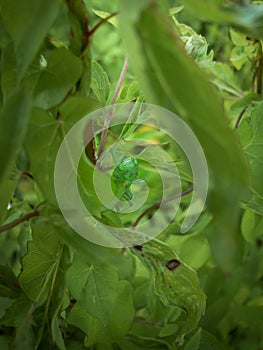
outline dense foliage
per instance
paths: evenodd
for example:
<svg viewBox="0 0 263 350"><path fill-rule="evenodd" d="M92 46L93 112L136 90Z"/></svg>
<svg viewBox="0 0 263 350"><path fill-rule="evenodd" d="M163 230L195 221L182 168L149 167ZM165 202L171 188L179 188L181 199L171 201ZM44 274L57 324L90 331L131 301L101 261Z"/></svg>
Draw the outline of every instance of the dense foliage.
<svg viewBox="0 0 263 350"><path fill-rule="evenodd" d="M211 349L258 350L263 348L262 322L263 317L263 129L262 75L263 69L263 1L183 0L122 0L118 2L102 0L0 0L0 105L0 194L0 349L87 349L108 350L164 349L207 350ZM121 140L128 155L133 148L172 172L172 165L165 164L154 146L158 145L177 163L184 193L178 212L170 224L158 237L144 244L124 249L115 249L94 244L78 235L67 223L59 209L54 188L54 169L57 152L67 131L85 115L102 107L131 101L152 103L164 107L180 116L192 129L203 148L209 167L209 191L206 205L198 220L188 232L182 234L180 227L187 213L194 184L192 171L184 154L166 135L153 128L134 127L132 117L120 128L110 128L104 146L108 147ZM148 199L139 210L129 214L119 214L117 210L105 210L91 185L94 166L100 155L103 136L98 135L82 155L78 170L80 191L83 201L97 220L113 227L136 229L138 222L153 216L162 199L162 184L154 168L146 162L130 158L122 159L117 151L113 154L119 164L113 172L112 185L117 196L123 202L132 199L136 189L132 181L146 181L149 188ZM142 140L143 144L136 144L136 138ZM177 193L174 187L169 196Z"/></svg>

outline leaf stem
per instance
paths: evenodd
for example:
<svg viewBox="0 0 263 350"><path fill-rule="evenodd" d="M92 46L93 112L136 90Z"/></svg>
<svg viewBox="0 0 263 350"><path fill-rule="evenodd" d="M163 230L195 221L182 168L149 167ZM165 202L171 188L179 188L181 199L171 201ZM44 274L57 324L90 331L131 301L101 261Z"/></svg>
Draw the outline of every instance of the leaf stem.
<svg viewBox="0 0 263 350"><path fill-rule="evenodd" d="M34 211L23 216L7 224L0 226L0 233L8 230L24 222L29 220L34 217L39 216L40 216L40 212L38 210L34 210Z"/></svg>
<svg viewBox="0 0 263 350"><path fill-rule="evenodd" d="M89 37L92 36L99 27L110 19L118 14L118 12L115 12L102 19L88 32L88 35Z"/></svg>
<svg viewBox="0 0 263 350"><path fill-rule="evenodd" d="M233 128L237 129L245 112L247 108L247 106L245 106L240 113L235 124L235 127Z"/></svg>
<svg viewBox="0 0 263 350"><path fill-rule="evenodd" d="M108 114L106 115L104 124L104 128L102 132L99 148L98 153L98 160L99 160L103 152L106 140L110 122L113 116L113 106L116 102L118 96L124 79L128 66L128 57L126 57L117 84L112 100L110 105L112 106Z"/></svg>
<svg viewBox="0 0 263 350"><path fill-rule="evenodd" d="M145 210L136 220L132 227L132 229L135 229L143 217L147 215L148 213L157 208L162 204L169 202L186 195L192 192L193 191L193 187L190 187L190 188L184 191L173 196L167 198L161 201L154 204Z"/></svg>

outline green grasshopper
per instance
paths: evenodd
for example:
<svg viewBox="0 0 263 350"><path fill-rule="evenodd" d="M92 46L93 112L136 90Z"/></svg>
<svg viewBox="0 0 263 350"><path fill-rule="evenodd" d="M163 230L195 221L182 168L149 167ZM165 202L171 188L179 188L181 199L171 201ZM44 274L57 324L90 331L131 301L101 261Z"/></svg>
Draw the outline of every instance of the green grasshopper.
<svg viewBox="0 0 263 350"><path fill-rule="evenodd" d="M130 189L130 187L134 181L138 178L138 160L132 157L127 157L117 165L112 175L112 178L117 188L117 191L116 196L121 200L125 201L129 201L132 199L133 195Z"/></svg>

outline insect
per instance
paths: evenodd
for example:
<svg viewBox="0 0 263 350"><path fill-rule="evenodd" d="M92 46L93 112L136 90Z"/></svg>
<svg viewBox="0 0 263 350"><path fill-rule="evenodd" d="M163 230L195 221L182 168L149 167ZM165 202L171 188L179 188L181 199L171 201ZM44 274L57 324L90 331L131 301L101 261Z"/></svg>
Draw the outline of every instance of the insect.
<svg viewBox="0 0 263 350"><path fill-rule="evenodd" d="M134 181L138 178L138 160L132 157L127 157L119 163L115 168L112 175L112 178L116 186L116 196L121 199L119 200L125 201L129 201L132 199L133 195L131 191L130 187Z"/></svg>

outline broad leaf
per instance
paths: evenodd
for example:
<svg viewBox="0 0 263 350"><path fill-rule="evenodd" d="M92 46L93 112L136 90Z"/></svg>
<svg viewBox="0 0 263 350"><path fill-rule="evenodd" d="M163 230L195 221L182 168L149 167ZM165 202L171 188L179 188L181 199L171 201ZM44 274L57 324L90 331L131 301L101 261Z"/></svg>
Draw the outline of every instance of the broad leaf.
<svg viewBox="0 0 263 350"><path fill-rule="evenodd" d="M150 102L160 105L176 113L186 121L197 137L205 153L210 168L213 181L213 190L210 197L209 205L215 217L214 239L213 245L215 257L225 271L229 270L240 263L240 254L227 249L224 257L217 254L216 244L221 251L227 248L227 244L235 245L235 232L239 213L238 202L246 189L249 182L248 177L248 167L236 137L229 126L219 97L208 81L205 74L184 51L182 43L156 5L147 6L148 1L143 1L138 8L135 2L128 4L128 1L123 1L121 6L120 27L132 64L142 88Z"/></svg>
<svg viewBox="0 0 263 350"><path fill-rule="evenodd" d="M40 0L32 2L31 0L22 0L18 2L13 0L9 1L2 0L0 2L4 25L14 41L18 70L18 76L19 80L22 78L26 70L33 59L44 38L45 35L51 26L56 17L57 12L59 5L59 0Z"/></svg>
<svg viewBox="0 0 263 350"><path fill-rule="evenodd" d="M53 204L57 204L54 187L54 166L58 150L68 130L81 118L97 106L96 102L87 98L81 97L73 97L72 99L68 99L61 107L60 111L61 115L60 119L56 119L42 109L34 109L30 121L25 145L28 153L31 166L31 170L33 175L46 199ZM85 193L85 189L82 185L82 189Z"/></svg>
<svg viewBox="0 0 263 350"><path fill-rule="evenodd" d="M107 343L118 341L128 333L135 314L133 303L133 298L131 285L126 281L120 281L118 287L118 294L114 308L111 313L109 321L105 327L95 318L88 313L87 309L83 308L78 301L72 309L67 320L71 324L73 324L83 330L87 335L87 340L85 344L87 346L91 346L98 343L108 344Z"/></svg>
<svg viewBox="0 0 263 350"><path fill-rule="evenodd" d="M52 290L51 286L54 278L56 277L62 254L62 244L59 236L54 226L46 224L41 225L37 224L32 225L32 241L29 242L28 247L28 254L23 259L23 270L19 277L19 281L22 288L28 297L32 300L40 304L44 301Z"/></svg>
<svg viewBox="0 0 263 350"><path fill-rule="evenodd" d="M167 305L179 308L185 311L187 316L184 324L176 334L178 341L182 341L184 335L195 329L199 321L205 310L206 298L200 286L198 278L194 270L187 266L169 246L157 240L151 240L141 247L134 248L133 250L153 275L154 281L154 288L155 292L163 303Z"/></svg>
<svg viewBox="0 0 263 350"><path fill-rule="evenodd" d="M113 311L118 291L118 276L116 271L110 266L100 266L88 265L84 263L80 259L76 259L74 263L68 272L69 288L72 295L90 314L99 320L104 327L108 324L110 315Z"/></svg>
<svg viewBox="0 0 263 350"><path fill-rule="evenodd" d="M80 77L82 70L82 65L81 61L68 50L64 48L60 48L53 51L50 56L46 58L46 66L41 70L38 82L34 91L35 99L35 106L45 109L48 109L60 103L77 81Z"/></svg>
<svg viewBox="0 0 263 350"><path fill-rule="evenodd" d="M13 175L13 181L11 179L11 169L22 144L27 127L28 120L30 116L31 105L32 101L29 92L25 86L23 86L12 94L7 100L3 108L0 113L0 192L4 194L1 200L0 213L0 219L4 217L3 212L6 208L11 196L12 191L14 188L13 182L16 179Z"/></svg>
<svg viewBox="0 0 263 350"><path fill-rule="evenodd" d="M210 21L217 23L230 24L242 30L247 34L249 33L253 36L259 37L263 38L263 28L262 24L263 12L263 4L252 4L249 6L237 6L233 7L227 6L222 6L222 2L218 1L202 0L197 2L194 0L188 0L186 1L182 1L187 9L188 9L196 16L197 16L203 20Z"/></svg>

